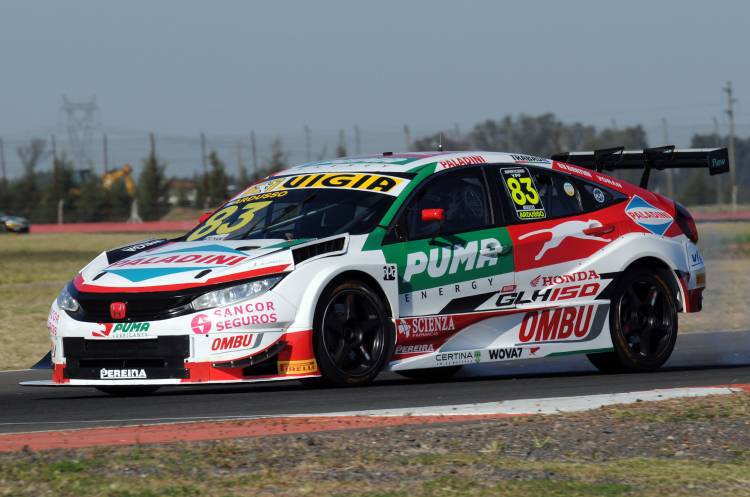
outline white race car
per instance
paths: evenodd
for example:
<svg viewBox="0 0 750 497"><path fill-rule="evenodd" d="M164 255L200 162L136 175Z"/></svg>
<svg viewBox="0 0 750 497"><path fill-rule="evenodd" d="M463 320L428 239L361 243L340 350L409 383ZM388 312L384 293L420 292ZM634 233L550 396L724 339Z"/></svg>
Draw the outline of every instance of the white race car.
<svg viewBox="0 0 750 497"><path fill-rule="evenodd" d="M699 311L706 277L694 222L684 207L645 188L650 170L671 167L705 167L713 174L728 170L726 149L680 150L668 147L641 151L614 150L572 153L549 159L517 154L472 152L390 154L310 163L280 172L245 189L180 238L148 240L104 252L82 269L53 302L47 324L51 339L52 379L32 384L93 386L110 393L150 392L161 386L250 382L293 379L342 385L364 385L385 369L413 377L444 378L469 364L585 353L602 371L644 371L661 367L674 348L678 313ZM604 174L602 170L643 168L642 188Z"/></svg>

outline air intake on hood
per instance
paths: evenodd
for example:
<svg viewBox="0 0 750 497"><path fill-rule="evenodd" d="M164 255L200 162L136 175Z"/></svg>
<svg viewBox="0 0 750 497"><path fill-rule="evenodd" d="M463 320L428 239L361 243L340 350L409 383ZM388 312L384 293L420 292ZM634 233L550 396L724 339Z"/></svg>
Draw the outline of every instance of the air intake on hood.
<svg viewBox="0 0 750 497"><path fill-rule="evenodd" d="M344 249L345 237L329 240L328 240L292 249L292 252L294 263L297 264L309 259L323 254L340 251Z"/></svg>

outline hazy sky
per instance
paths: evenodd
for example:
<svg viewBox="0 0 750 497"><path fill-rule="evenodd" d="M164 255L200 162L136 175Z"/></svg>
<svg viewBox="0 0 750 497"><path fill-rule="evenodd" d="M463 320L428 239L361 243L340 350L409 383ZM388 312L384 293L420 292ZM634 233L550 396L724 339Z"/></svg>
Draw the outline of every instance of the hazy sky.
<svg viewBox="0 0 750 497"><path fill-rule="evenodd" d="M514 113L554 112L564 119L607 125L614 119L620 125L642 122L653 130L663 116L669 118L670 134L679 140L697 128L711 129L713 116L724 126L722 85L732 79L738 99L737 116L739 134L750 134L750 33L750 1L467 1L220 1L1 1L0 15L0 136L22 136L46 132L58 125L61 94L80 101L96 94L103 129L148 131L191 136L203 130L211 134L245 134L251 129L266 135L300 133L304 122L320 134L355 125L374 132L399 131L405 122L421 133L460 125L464 130L479 120Z"/></svg>

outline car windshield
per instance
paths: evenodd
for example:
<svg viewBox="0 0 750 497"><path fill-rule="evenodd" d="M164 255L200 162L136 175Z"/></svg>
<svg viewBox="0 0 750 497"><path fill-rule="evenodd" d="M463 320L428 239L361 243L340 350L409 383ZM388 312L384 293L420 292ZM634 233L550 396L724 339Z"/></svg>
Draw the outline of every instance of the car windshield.
<svg viewBox="0 0 750 497"><path fill-rule="evenodd" d="M370 232L380 220L394 200L394 196L360 190L304 188L296 190L283 190L240 197L229 202L187 235L186 241L223 239L227 240L271 238L291 240L298 239L321 238L343 233L362 234Z"/></svg>

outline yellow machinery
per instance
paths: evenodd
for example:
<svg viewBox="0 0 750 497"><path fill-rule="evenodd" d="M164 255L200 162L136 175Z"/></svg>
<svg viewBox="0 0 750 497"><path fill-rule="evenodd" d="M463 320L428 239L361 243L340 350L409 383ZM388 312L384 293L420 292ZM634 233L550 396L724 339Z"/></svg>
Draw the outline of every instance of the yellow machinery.
<svg viewBox="0 0 750 497"><path fill-rule="evenodd" d="M123 180L127 191L130 197L134 199L136 192L136 184L132 177L132 167L128 164L124 164L122 168L109 171L102 176L102 184L105 189L109 190L115 182L121 179Z"/></svg>

